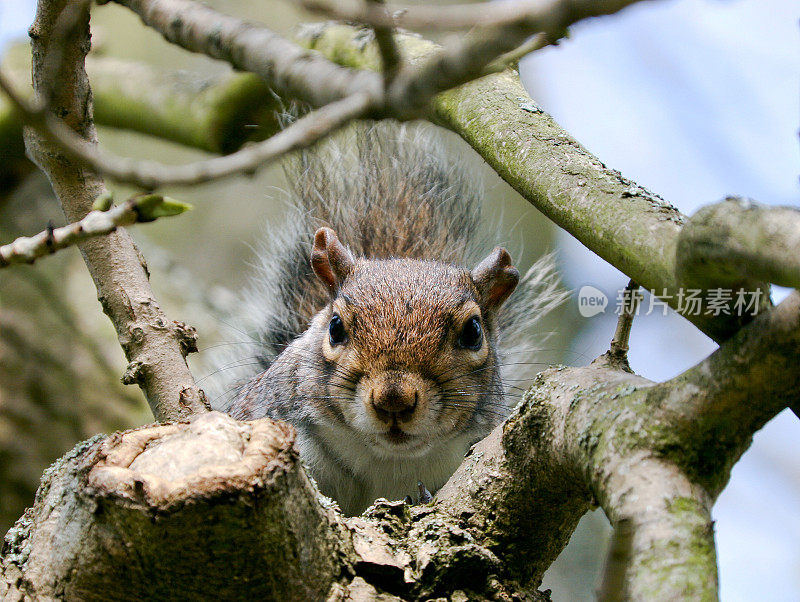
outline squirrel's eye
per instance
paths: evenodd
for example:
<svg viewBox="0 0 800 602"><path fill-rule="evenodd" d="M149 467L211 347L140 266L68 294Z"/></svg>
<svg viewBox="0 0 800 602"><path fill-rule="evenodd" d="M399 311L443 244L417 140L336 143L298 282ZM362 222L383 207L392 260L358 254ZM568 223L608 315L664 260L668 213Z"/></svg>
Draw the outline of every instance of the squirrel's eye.
<svg viewBox="0 0 800 602"><path fill-rule="evenodd" d="M343 322L338 314L334 314L329 323L329 341L332 346L338 345L344 343L347 337Z"/></svg>
<svg viewBox="0 0 800 602"><path fill-rule="evenodd" d="M482 329L479 318L477 316L473 316L465 323L459 337L458 342L460 347L476 351L481 348L483 338L482 333Z"/></svg>

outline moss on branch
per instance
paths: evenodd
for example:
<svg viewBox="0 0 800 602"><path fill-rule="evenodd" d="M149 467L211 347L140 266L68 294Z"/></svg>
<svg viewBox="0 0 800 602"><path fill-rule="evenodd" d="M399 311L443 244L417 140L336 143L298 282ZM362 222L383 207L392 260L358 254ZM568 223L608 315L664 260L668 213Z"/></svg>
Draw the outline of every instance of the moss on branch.
<svg viewBox="0 0 800 602"><path fill-rule="evenodd" d="M263 79L254 74L232 72L210 76L182 71L160 71L144 63L103 56L89 55L86 61L86 68L92 85L95 122L101 125L136 131L188 146L211 152L225 154L235 151L246 142L266 139L280 129L277 118L280 104ZM21 92L32 94L29 83L31 64L26 45L11 48L3 63L3 68ZM0 102L0 149L19 139L18 145L10 147L22 155L21 124L10 115L6 117L6 101L3 97Z"/></svg>

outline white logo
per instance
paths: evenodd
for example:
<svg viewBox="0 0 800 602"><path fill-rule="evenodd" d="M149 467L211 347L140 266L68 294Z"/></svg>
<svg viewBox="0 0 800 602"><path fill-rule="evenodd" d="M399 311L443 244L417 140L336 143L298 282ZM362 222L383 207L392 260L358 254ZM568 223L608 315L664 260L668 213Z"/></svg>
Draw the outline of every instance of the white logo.
<svg viewBox="0 0 800 602"><path fill-rule="evenodd" d="M578 297L578 308L580 315L586 318L592 317L600 313L604 312L608 304L608 297L601 291L594 287L589 285L585 285L579 290Z"/></svg>

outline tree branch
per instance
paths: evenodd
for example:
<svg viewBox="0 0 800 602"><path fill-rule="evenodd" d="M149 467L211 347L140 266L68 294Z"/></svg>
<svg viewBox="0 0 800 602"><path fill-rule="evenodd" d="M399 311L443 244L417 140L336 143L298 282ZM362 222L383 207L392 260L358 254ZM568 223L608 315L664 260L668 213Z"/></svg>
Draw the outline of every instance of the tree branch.
<svg viewBox="0 0 800 602"><path fill-rule="evenodd" d="M97 124L142 132L157 137L218 154L228 154L240 148L245 142L263 140L280 130L276 114L280 109L280 101L261 78L254 74L233 72L209 75L182 70L163 71L140 62L90 54L86 59L86 67L92 86L95 120ZM20 47L14 47L3 62L3 70L10 86L20 97L30 100L33 93L30 87L30 56L27 50L23 56ZM17 114L13 113L12 125L16 122L16 128L5 135L5 107L10 105L4 94L0 99L0 141L4 142L16 133L21 142L21 125Z"/></svg>
<svg viewBox="0 0 800 602"><path fill-rule="evenodd" d="M90 168L97 173L118 181L137 185L149 190L168 185L192 185L219 179L232 175L251 172L269 162L293 150L308 146L357 117L365 115L370 107L370 100L366 95L357 93L349 97L331 103L299 119L287 128L264 141L248 146L232 154L207 160L176 166L149 160L136 160L126 157L121 157L100 149L74 133L70 127L42 108L29 107L25 101L16 94L4 76L0 73L0 87L12 101L21 115L24 122L71 158Z"/></svg>
<svg viewBox="0 0 800 602"><path fill-rule="evenodd" d="M758 316L704 361L677 377L653 388L648 394L648 402L655 419L666 425L658 431L662 441L659 451L684 468L716 496L726 483L728 471L750 444L752 435L785 407L800 407L800 375L795 367L800 353L800 293L795 291L776 307Z"/></svg>
<svg viewBox="0 0 800 602"><path fill-rule="evenodd" d="M389 86L402 66L402 57L399 49L394 40L394 27L391 23L384 24L373 25L376 43L380 52L384 85ZM376 7L379 11L383 10L386 15L386 9L382 7L384 0L365 0L368 7Z"/></svg>
<svg viewBox="0 0 800 602"><path fill-rule="evenodd" d="M162 420L181 417L205 410L207 402L202 391L197 388L185 362L185 356L194 346L193 331L184 325L169 321L159 308L149 284L144 262L127 233L121 228L107 236L83 241L79 246L98 290L98 297L116 329L121 344L130 363L125 379L140 384L157 419ZM84 57L89 48L88 20L84 20L69 45L63 49L64 76L57 87L44 80L44 66L49 61L48 48L59 15L67 1L40 0L36 18L30 30L33 52L33 81L36 92L52 89L54 93L50 100L52 109L64 118L64 123L93 145L97 141L91 114L91 93L84 69ZM48 176L70 222L80 221L91 210L93 201L104 193L103 181L71 162L59 152L58 148L29 129L26 133L27 152Z"/></svg>
<svg viewBox="0 0 800 602"><path fill-rule="evenodd" d="M433 5L405 6L387 4L384 9L376 7L367 0L351 3L335 3L324 0L301 0L300 4L307 10L337 20L362 23L369 26L391 27L395 26L411 29L436 30L481 27L485 28L524 25L533 30L544 16L564 14L565 18L577 20L573 15L583 15L579 18L615 12L640 0L582 0L518 0L495 4L484 2L470 4L437 6Z"/></svg>
<svg viewBox="0 0 800 602"><path fill-rule="evenodd" d="M624 298L615 333L610 345L609 351L606 354L609 361L617 364L620 369L631 371L628 361L627 354L629 350L629 340L633 319L638 313L638 308L641 297L639 290L639 286L634 281L630 281L624 290Z"/></svg>
<svg viewBox="0 0 800 602"><path fill-rule="evenodd" d="M374 100L381 98L382 85L380 77L376 73L359 72L337 66L326 59L293 43L267 28L222 14L193 0L114 0L139 15L144 23L160 33L169 41L193 52L198 52L230 63L234 68L259 75L280 93L303 100L314 106L319 107L356 93L364 93Z"/></svg>
<svg viewBox="0 0 800 602"><path fill-rule="evenodd" d="M170 599L178 596L195 599L321 600L350 560L343 530L332 511L322 508L299 462L292 427L266 420L242 424L214 411L197 416L191 423L151 427L91 440L78 446L48 471L36 504L9 533L3 552L0 594L23 593L35 599ZM196 578L200 567L205 577Z"/></svg>
<svg viewBox="0 0 800 602"><path fill-rule="evenodd" d="M800 210L793 207L768 207L740 197L728 197L724 201L699 209L687 222L680 234L676 251L676 269L680 279L688 285L732 287L748 281L765 281L791 288L800 288Z"/></svg>
<svg viewBox="0 0 800 602"><path fill-rule="evenodd" d="M179 215L192 207L158 195L146 195L132 198L121 205L105 210L94 210L81 220L59 228L49 228L33 237L21 237L6 245L0 246L0 269L16 263L33 263L36 259L53 253L93 237L103 235L115 231L118 227L131 225L137 223L153 221L159 217Z"/></svg>

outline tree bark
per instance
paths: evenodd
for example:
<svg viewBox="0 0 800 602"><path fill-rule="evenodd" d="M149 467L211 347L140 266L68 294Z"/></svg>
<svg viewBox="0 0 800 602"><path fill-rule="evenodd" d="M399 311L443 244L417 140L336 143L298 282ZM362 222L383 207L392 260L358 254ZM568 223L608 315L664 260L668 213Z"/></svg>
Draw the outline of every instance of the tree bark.
<svg viewBox="0 0 800 602"><path fill-rule="evenodd" d="M710 508L755 431L798 396L800 375L785 377L800 351L800 294L795 293L773 310L759 316L705 361L670 381L658 385L610 365L604 357L585 368L554 367L540 374L511 417L476 446L430 505L407 507L404 502L377 501L362 517L344 519L331 501L321 497L306 477L293 446L293 429L267 419L243 424L218 413L202 414L189 423L150 427L86 442L48 470L35 504L10 532L3 550L1 594L8 599L65 597L136 599L143 597L213 599L261 596L270 599L346 599L423 600L445 595L459 599L542 599L536 591L545 570L565 546L580 517L594 504L600 504L613 524L627 523L631 534L630 561L623 579L625 595L634 600L717 599L716 558ZM198 584L195 567L204 566L206 578ZM758 403L742 403L757 393Z"/></svg>
<svg viewBox="0 0 800 602"><path fill-rule="evenodd" d="M195 348L195 333L184 324L168 320L157 304L148 281L149 276L143 259L126 232L120 229L106 237L86 241L79 246L97 288L99 300L115 327L129 363L124 379L127 384L137 383L141 386L157 419L162 420L187 416L207 408L206 396L195 384L185 361L186 354ZM84 59L89 49L88 12L79 22L74 34L61 51L63 68L55 72L50 44L62 13L69 3L65 0L41 0L30 32L33 52L33 86L38 95L49 100L50 109L63 118L64 122L91 143L97 142L92 113L91 91L84 67ZM26 146L29 154L48 177L69 221L78 221L91 211L94 200L106 191L102 180L92 173L72 163L50 143L29 129L26 133ZM58 85L48 79L59 77Z"/></svg>

